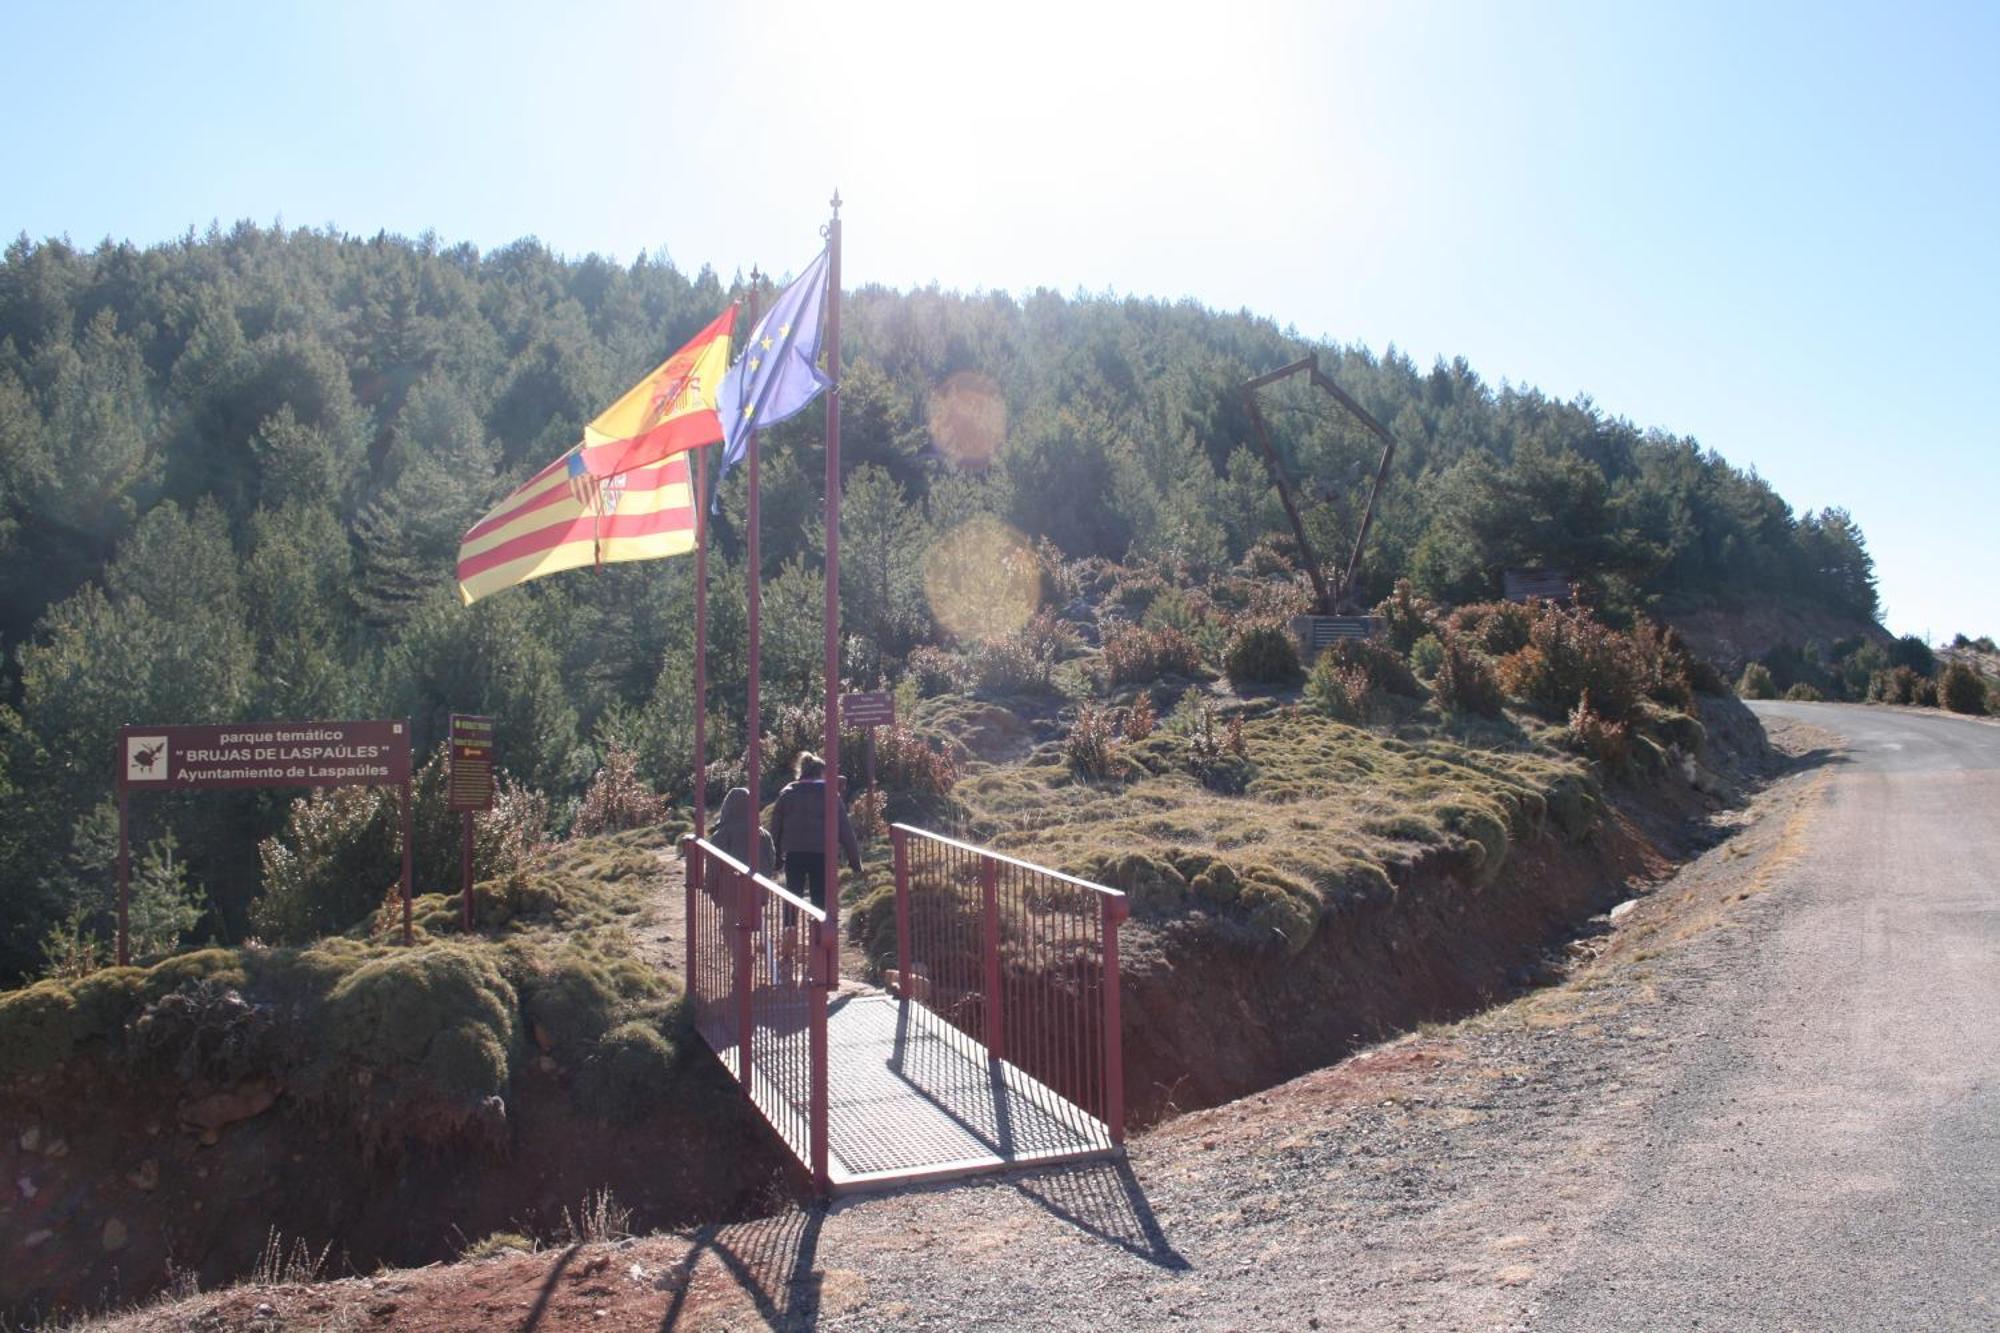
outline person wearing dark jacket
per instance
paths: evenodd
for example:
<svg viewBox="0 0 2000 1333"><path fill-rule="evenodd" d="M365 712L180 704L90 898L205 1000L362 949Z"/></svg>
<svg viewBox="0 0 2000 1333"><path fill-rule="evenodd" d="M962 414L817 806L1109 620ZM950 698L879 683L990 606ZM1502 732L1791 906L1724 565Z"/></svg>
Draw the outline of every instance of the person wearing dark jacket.
<svg viewBox="0 0 2000 1333"><path fill-rule="evenodd" d="M808 751L798 757L795 781L787 785L778 796L771 815L770 832L782 860L788 890L824 909L826 892L824 761ZM862 869L859 843L843 801L836 801L839 844L852 870L858 875Z"/></svg>

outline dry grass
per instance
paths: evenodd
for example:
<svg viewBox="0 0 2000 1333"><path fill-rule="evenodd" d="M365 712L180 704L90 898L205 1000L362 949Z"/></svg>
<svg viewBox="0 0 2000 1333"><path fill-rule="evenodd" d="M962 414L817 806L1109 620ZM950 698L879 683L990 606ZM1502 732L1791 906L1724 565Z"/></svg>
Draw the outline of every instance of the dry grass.
<svg viewBox="0 0 2000 1333"><path fill-rule="evenodd" d="M1172 916L1192 907L1247 915L1299 947L1321 921L1355 902L1387 897L1396 868L1421 858L1443 865L1475 886L1491 882L1516 843L1546 835L1582 840L1596 829L1602 807L1587 766L1502 720L1442 719L1431 709L1413 710L1384 730L1348 725L1306 708L1266 699L1243 703L1221 696L1221 715L1241 720L1244 755L1223 783L1195 753L1195 732L1180 715L1199 704L1184 700L1145 741L1120 743L1105 779L1078 774L1055 746L1039 746L1023 763L974 767L952 793L964 810L965 830L981 842L1126 889L1141 916Z"/></svg>

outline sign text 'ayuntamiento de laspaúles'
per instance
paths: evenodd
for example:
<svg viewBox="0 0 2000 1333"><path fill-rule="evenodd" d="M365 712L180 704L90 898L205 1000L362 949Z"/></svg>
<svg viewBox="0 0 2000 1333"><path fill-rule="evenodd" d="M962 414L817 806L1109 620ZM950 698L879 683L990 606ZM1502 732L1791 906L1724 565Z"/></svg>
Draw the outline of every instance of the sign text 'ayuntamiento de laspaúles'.
<svg viewBox="0 0 2000 1333"><path fill-rule="evenodd" d="M120 735L119 786L130 790L288 786L393 785L410 781L412 764L408 723L398 721L375 721L128 727Z"/></svg>

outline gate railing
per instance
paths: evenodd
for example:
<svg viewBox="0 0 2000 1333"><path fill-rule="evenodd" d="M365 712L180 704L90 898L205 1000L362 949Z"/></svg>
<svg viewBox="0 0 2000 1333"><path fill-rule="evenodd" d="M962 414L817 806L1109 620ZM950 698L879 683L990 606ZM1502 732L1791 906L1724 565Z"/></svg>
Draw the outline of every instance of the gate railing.
<svg viewBox="0 0 2000 1333"><path fill-rule="evenodd" d="M832 968L832 936L825 912L702 839L688 836L680 843L686 864L687 977L697 1028L733 1073L762 1114L812 1173L815 1185L823 1191L828 1181L828 991Z"/></svg>
<svg viewBox="0 0 2000 1333"><path fill-rule="evenodd" d="M1124 893L912 826L897 824L891 827L896 884L897 990L902 999L919 1002L985 1047L990 1059L1005 1061L1063 1100L1046 1099L1046 1111L1066 1121L1082 1113L1096 1120L1112 1145L1123 1143L1124 1096L1118 972L1118 929L1130 911Z"/></svg>

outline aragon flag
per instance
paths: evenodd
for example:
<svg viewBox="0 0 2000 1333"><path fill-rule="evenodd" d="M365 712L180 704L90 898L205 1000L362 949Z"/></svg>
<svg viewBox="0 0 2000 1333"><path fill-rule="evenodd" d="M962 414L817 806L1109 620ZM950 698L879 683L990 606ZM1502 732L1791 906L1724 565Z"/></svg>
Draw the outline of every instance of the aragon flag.
<svg viewBox="0 0 2000 1333"><path fill-rule="evenodd" d="M666 557L691 551L695 543L695 517L686 452L723 438L714 396L728 361L735 311L733 306L587 427L581 442L495 505L462 537L457 568L461 596L467 605L494 591L552 573L588 565Z"/></svg>

